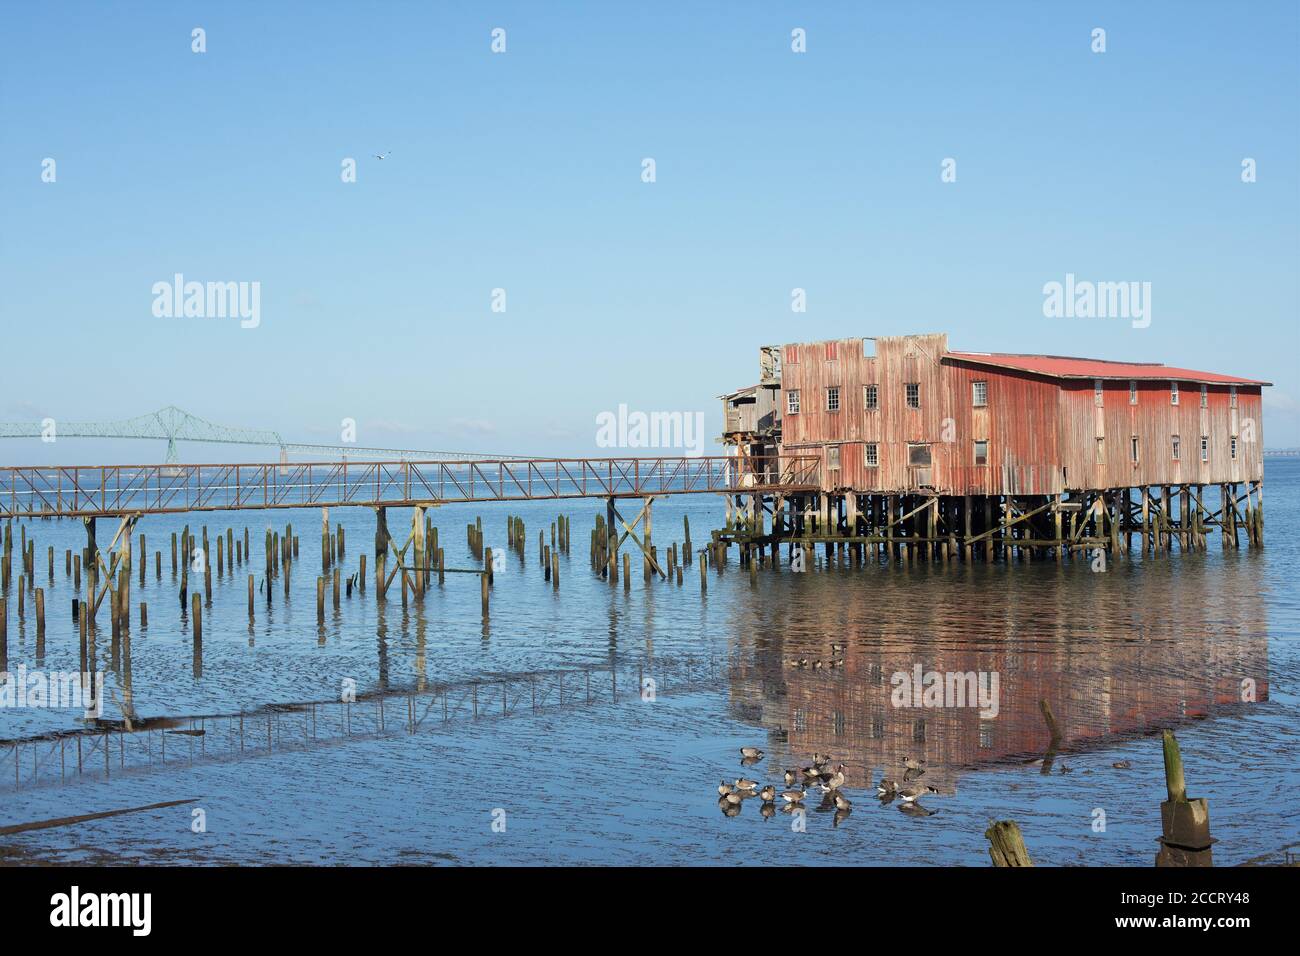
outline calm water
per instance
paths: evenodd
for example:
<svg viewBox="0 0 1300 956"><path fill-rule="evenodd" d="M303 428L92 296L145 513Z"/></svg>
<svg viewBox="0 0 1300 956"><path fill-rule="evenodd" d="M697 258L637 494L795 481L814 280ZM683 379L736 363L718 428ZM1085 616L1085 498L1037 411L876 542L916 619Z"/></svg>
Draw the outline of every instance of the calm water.
<svg viewBox="0 0 1300 956"><path fill-rule="evenodd" d="M45 738L37 750L0 745L0 826L183 799L197 803L0 838L0 859L18 862L341 863L878 863L987 865L987 821L1016 818L1039 864L1150 864L1164 791L1158 729L1174 726L1182 743L1191 795L1209 797L1218 864L1274 859L1296 842L1298 738L1300 461L1272 460L1267 465L1265 551L1224 553L1212 536L1209 554L1116 562L1099 575L1086 562L863 569L802 574L762 571L755 582L733 562L701 592L697 567L676 583L610 587L588 571L587 546L597 504L448 506L431 512L451 567L469 567L464 525L482 514L488 546L504 548L507 512L524 515L530 547L496 575L490 625L481 622L477 578L456 574L410 607L356 592L316 625L320 512L272 513L276 529L291 520L303 546L286 603L280 582L250 628L246 610L247 566L214 580L198 662L170 573L169 538L185 518L147 518L135 529L148 537L148 574L131 599L149 602L150 627L133 622L130 659L113 672L106 609L101 609L97 661L107 673L105 719L180 717L175 729L204 726L204 737L155 731L150 743L113 744L107 780L100 751L76 774L73 740L52 734L85 727L73 709L0 708L0 740ZM79 655L62 552L85 544L80 524L46 521L26 525L37 546L37 584L46 589L48 632L39 660L31 602L22 623L9 593L9 670L77 671ZM805 765L818 750L845 762L853 813L838 821L811 800L804 833L782 812L765 819L753 799L732 819L718 811L716 783L743 775L778 783L781 769ZM893 707L890 675L922 669L998 674L998 715L985 719L972 707ZM906 755L926 760L931 817L915 817L878 802L864 784L900 774ZM688 515L697 545L722 518L718 497L656 503L654 530L662 554ZM535 537L560 510L573 518L573 554L562 559L560 592L542 578ZM373 542L373 513L364 509L334 510L347 532L346 575ZM190 516L191 527L248 529L259 554L267 512ZM337 705L318 705L314 740L307 709L268 717L268 706L337 700L349 678L361 698L344 719ZM1066 740L1048 774L1031 762L1049 746L1039 701L1049 702ZM742 744L768 751L757 766L739 766ZM636 695L637 674L655 676L653 700ZM389 524L400 543L410 513L390 511ZM426 717L414 734L400 729L410 709ZM45 574L47 545L56 547L55 580ZM164 550L163 579L154 578L152 551ZM193 808L205 812L206 832L192 832ZM1242 679L1254 681L1256 701L1242 702ZM243 756L233 730L245 713ZM565 703L558 703L559 671L566 671ZM100 520L101 547L116 528ZM385 733L374 734L383 697Z"/></svg>

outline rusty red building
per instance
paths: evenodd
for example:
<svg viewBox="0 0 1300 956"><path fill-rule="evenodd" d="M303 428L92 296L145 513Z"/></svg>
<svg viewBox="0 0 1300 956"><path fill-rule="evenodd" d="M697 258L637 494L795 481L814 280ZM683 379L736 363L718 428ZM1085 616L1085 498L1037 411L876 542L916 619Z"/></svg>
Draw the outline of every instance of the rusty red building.
<svg viewBox="0 0 1300 956"><path fill-rule="evenodd" d="M771 388L776 415L773 440L783 455L812 455L820 460L821 493L789 500L739 502L738 530L760 547L766 538L788 536L828 544L850 544L850 559L862 557L861 544L902 557L946 557L976 548L990 558L1013 547L1032 556L1044 550L1061 553L1100 547L1112 551L1138 533L1147 549L1204 546L1206 532L1219 528L1232 547L1240 530L1252 544L1262 539L1262 390L1269 382L1164 365L1057 356L950 351L945 333L894 337L838 339L783 345L775 362L766 348L760 391ZM765 531L765 512L772 514L772 535Z"/></svg>

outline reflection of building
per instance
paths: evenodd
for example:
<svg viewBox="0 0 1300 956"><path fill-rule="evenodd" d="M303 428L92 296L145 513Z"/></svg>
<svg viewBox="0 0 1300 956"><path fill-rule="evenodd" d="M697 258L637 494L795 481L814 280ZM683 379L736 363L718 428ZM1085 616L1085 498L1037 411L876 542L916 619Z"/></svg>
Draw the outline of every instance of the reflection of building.
<svg viewBox="0 0 1300 956"><path fill-rule="evenodd" d="M982 595L957 608L941 593L918 605L920 583L895 576L879 589L852 592L821 575L802 580L814 593L790 606L774 600L765 608L779 619L763 628L752 655L734 671L731 689L736 715L767 726L771 753L806 763L813 752L828 753L850 765L847 775L851 788L901 772L905 756L927 761L927 783L952 788L959 772L1002 761L1045 755L1051 738L1039 701L1047 702L1061 731L1063 753L1111 744L1119 736L1147 733L1193 718L1243 708L1243 680L1253 680L1255 701L1268 699L1267 629L1258 592L1238 588L1234 573L1207 569L1201 578L1174 589L1201 594L1201 601L1146 602L1138 592L1100 607L1077 600L1090 584L1087 574L1044 575L1029 588ZM892 675L911 672L918 663L926 671L998 674L998 716L982 719L977 707L894 707ZM841 667L830 668L830 641L846 644ZM1005 577L988 584L989 592L1008 587ZM807 657L807 668L791 664Z"/></svg>

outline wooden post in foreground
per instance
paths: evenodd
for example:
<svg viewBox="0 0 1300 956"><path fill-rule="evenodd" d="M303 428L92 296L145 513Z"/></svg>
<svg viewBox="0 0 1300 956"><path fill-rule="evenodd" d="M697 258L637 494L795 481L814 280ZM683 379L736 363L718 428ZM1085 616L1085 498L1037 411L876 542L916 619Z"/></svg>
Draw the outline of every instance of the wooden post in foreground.
<svg viewBox="0 0 1300 956"><path fill-rule="evenodd" d="M995 867L1029 867L1033 865L1026 848L1018 825L1009 819L993 823L984 833L990 844L989 853Z"/></svg>

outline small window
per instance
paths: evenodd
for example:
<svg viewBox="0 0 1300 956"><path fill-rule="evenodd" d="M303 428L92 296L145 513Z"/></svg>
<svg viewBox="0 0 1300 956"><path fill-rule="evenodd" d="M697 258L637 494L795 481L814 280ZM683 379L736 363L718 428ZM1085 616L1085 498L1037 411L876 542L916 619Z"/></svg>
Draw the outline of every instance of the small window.
<svg viewBox="0 0 1300 956"><path fill-rule="evenodd" d="M920 405L919 392L919 383L907 383L905 386L906 404L908 408L919 409Z"/></svg>
<svg viewBox="0 0 1300 956"><path fill-rule="evenodd" d="M864 444L864 465L867 467L877 467L879 463L878 456L878 447L877 443L872 442Z"/></svg>
<svg viewBox="0 0 1300 956"><path fill-rule="evenodd" d="M826 391L826 408L828 412L838 412L840 408L840 390L838 386L829 386Z"/></svg>
<svg viewBox="0 0 1300 956"><path fill-rule="evenodd" d="M840 446L836 445L828 446L827 453L827 463L828 469L837 470L840 468Z"/></svg>
<svg viewBox="0 0 1300 956"><path fill-rule="evenodd" d="M827 361L835 361L837 358L837 343L832 341L825 343L825 357Z"/></svg>
<svg viewBox="0 0 1300 956"><path fill-rule="evenodd" d="M1181 443L1179 435L1173 435L1171 441L1172 458L1175 462L1180 460Z"/></svg>
<svg viewBox="0 0 1300 956"><path fill-rule="evenodd" d="M974 407L987 407L988 385L987 381L976 381L972 383L973 390L972 394Z"/></svg>
<svg viewBox="0 0 1300 956"><path fill-rule="evenodd" d="M1237 390L1236 386L1230 386L1230 407L1235 408L1237 407Z"/></svg>
<svg viewBox="0 0 1300 956"><path fill-rule="evenodd" d="M1209 452L1209 441L1208 436L1202 435L1200 441L1200 456L1202 462L1208 462Z"/></svg>
<svg viewBox="0 0 1300 956"><path fill-rule="evenodd" d="M1103 380L1098 378L1094 380L1094 404L1099 407L1103 405Z"/></svg>
<svg viewBox="0 0 1300 956"><path fill-rule="evenodd" d="M1106 460L1105 449L1105 442L1104 437L1098 437L1096 440L1096 464L1104 464Z"/></svg>
<svg viewBox="0 0 1300 956"><path fill-rule="evenodd" d="M1171 381L1170 386L1170 397L1171 405L1179 405L1179 386L1178 382Z"/></svg>
<svg viewBox="0 0 1300 956"><path fill-rule="evenodd" d="M800 391L796 389L787 391L787 409L789 415L799 414L800 410Z"/></svg>
<svg viewBox="0 0 1300 956"><path fill-rule="evenodd" d="M1230 442L1230 456L1232 460L1237 460L1238 440L1237 436L1232 436Z"/></svg>
<svg viewBox="0 0 1300 956"><path fill-rule="evenodd" d="M986 466L988 463L988 440L976 440L974 443L974 464L977 466Z"/></svg>
<svg viewBox="0 0 1300 956"><path fill-rule="evenodd" d="M1207 385L1203 384L1200 387L1200 407L1204 408L1208 407L1208 390Z"/></svg>
<svg viewBox="0 0 1300 956"><path fill-rule="evenodd" d="M1135 463L1139 461L1139 436L1135 435L1131 437L1131 460Z"/></svg>
<svg viewBox="0 0 1300 956"><path fill-rule="evenodd" d="M930 445L921 443L909 443L908 448L908 464L912 467L927 467L931 466L931 452Z"/></svg>
<svg viewBox="0 0 1300 956"><path fill-rule="evenodd" d="M868 384L864 386L864 408L867 410L876 410L878 407L878 386L875 384Z"/></svg>
<svg viewBox="0 0 1300 956"><path fill-rule="evenodd" d="M784 360L785 364L798 364L798 347L793 345L785 347Z"/></svg>
<svg viewBox="0 0 1300 956"><path fill-rule="evenodd" d="M1138 392L1136 380L1129 380L1129 404L1134 405L1138 404Z"/></svg>

